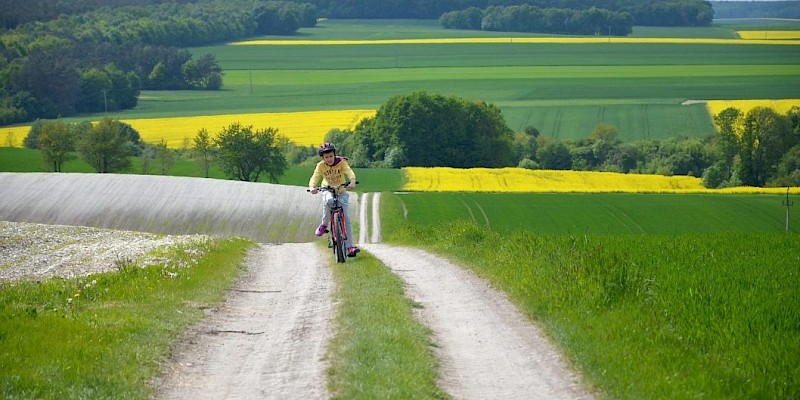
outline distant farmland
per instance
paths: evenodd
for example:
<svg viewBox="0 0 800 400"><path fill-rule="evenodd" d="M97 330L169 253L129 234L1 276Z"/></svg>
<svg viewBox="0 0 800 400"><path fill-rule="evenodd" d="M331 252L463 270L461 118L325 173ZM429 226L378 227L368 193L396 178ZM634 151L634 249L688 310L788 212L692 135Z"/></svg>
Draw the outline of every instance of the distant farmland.
<svg viewBox="0 0 800 400"><path fill-rule="evenodd" d="M213 53L225 71L223 90L214 92L143 92L137 109L111 114L122 120L199 117L220 115L367 110L375 110L389 98L419 90L476 99L498 105L512 130L536 127L542 134L564 140L586 138L598 123L615 125L622 140L661 139L678 135L705 136L715 132L705 104L685 101L796 99L800 85L798 40L738 40L736 31L759 31L759 23L701 28L635 28L633 37L545 38L541 35L445 30L435 21L322 21L318 27L301 29L295 37L266 37L253 39L282 40L283 45L227 44L189 49L195 54ZM320 139L329 128L342 126L333 116L314 128ZM98 119L103 115L92 115L67 120ZM179 126L178 120L164 120L163 125ZM170 143L183 141L185 134L178 134ZM18 144L24 135L18 130L14 135ZM159 136L155 133L140 132L146 138ZM303 143L315 141L308 137Z"/></svg>

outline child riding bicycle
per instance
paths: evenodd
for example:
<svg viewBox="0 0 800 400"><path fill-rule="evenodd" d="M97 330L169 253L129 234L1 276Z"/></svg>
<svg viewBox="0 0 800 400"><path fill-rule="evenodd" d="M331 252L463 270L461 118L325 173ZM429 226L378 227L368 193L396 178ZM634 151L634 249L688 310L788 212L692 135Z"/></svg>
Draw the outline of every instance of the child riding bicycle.
<svg viewBox="0 0 800 400"><path fill-rule="evenodd" d="M347 234L346 246L349 257L354 257L360 250L352 243L352 225L349 212L349 195L347 191L355 188L356 182L356 176L345 157L336 156L336 147L330 143L324 143L318 149L318 153L321 159L317 164L309 182L309 191L313 194L318 193L317 183L322 179L321 186L337 187L345 183L345 177L349 178L349 184L339 189L338 194L339 203L343 208L345 215ZM330 223L330 209L333 204L333 194L327 191L323 191L322 214L322 220L315 233L316 237L324 235Z"/></svg>

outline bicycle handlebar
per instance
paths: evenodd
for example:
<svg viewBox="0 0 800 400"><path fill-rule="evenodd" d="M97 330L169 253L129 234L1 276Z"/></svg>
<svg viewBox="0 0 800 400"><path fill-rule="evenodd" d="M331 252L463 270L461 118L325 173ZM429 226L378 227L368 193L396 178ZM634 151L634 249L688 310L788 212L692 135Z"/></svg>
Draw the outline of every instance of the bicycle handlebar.
<svg viewBox="0 0 800 400"><path fill-rule="evenodd" d="M329 186L318 186L314 189L321 190L332 191L336 191L341 188L349 186L352 181L350 182L346 182L335 187ZM311 192L311 189L306 189L307 192ZM360 181L355 181L356 184L360 183L358 182Z"/></svg>

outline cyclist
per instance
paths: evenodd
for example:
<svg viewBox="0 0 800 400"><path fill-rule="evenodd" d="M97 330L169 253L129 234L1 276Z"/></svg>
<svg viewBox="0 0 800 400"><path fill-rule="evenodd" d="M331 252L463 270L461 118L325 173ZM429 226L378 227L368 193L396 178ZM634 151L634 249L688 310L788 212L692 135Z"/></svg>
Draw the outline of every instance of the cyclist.
<svg viewBox="0 0 800 400"><path fill-rule="evenodd" d="M345 177L349 178L349 184L345 187L339 188L337 192L340 204L345 214L347 234L346 246L349 257L354 257L360 250L352 243L352 225L349 212L349 195L347 191L355 188L356 182L356 175L347 162L347 158L336 155L336 147L331 143L325 143L318 147L318 154L322 160L317 164L309 182L309 189L312 194L318 193L317 184L322 178L321 186L337 187L345 183ZM322 220L315 232L316 236L321 236L325 233L330 222L330 209L333 204L333 198L331 193L323 190Z"/></svg>

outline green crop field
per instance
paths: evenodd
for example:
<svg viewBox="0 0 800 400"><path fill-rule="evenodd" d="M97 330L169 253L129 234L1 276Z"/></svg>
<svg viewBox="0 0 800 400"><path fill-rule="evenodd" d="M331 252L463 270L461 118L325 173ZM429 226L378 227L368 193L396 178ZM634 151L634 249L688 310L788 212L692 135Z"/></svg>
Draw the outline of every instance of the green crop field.
<svg viewBox="0 0 800 400"><path fill-rule="evenodd" d="M405 193L388 197L386 201L397 205L382 211L392 212L398 221L423 226L434 226L458 220L469 221L496 231L523 231L547 234L669 234L735 232L785 232L785 209L782 196L770 195L665 194L636 194L626 193L604 194L512 194L490 193ZM800 217L795 215L790 219L792 232L800 232Z"/></svg>
<svg viewBox="0 0 800 400"><path fill-rule="evenodd" d="M225 71L223 90L216 92L143 92L138 108L117 114L121 118L183 116L255 112L377 108L391 97L419 90L481 100L500 106L510 127L518 131L532 125L546 135L564 139L587 138L598 123L613 124L623 140L658 139L677 135L704 136L714 132L711 120L703 104L681 105L686 100L721 99L767 99L796 98L800 82L800 53L794 45L680 43L681 38L735 38L735 29L765 29L760 21L703 28L659 28L635 27L633 37L677 38L675 43L613 43L549 43L483 43L323 45L237 45L223 44L189 49L195 54L213 53ZM441 29L437 21L393 21L327 20L312 28L303 28L288 40L382 40L393 39L526 37L542 35ZM788 29L799 25L787 23L778 26Z"/></svg>

